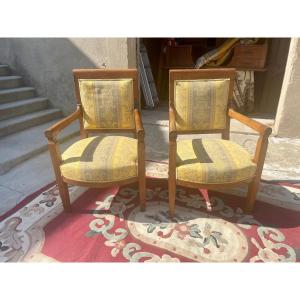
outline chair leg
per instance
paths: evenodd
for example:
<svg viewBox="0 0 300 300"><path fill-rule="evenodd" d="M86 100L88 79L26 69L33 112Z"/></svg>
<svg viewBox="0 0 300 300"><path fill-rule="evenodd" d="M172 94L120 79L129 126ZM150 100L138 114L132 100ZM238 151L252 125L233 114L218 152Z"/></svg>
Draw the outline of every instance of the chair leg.
<svg viewBox="0 0 300 300"><path fill-rule="evenodd" d="M71 212L71 206L69 194L68 185L69 184L65 183L62 179L58 179L57 182L61 199L62 201L63 207L65 212Z"/></svg>
<svg viewBox="0 0 300 300"><path fill-rule="evenodd" d="M60 169L60 165L61 157L59 153L58 146L53 140L49 140L48 142L48 146L52 163L55 176L59 191L61 199L63 204L64 210L66 212L70 212L71 210L70 197L69 198L68 184L63 181Z"/></svg>
<svg viewBox="0 0 300 300"><path fill-rule="evenodd" d="M212 206L208 192L208 190L206 189L199 189L199 190L203 197L206 204L206 207L207 211L211 212L212 210Z"/></svg>
<svg viewBox="0 0 300 300"><path fill-rule="evenodd" d="M175 137L170 134L169 137L169 167L168 176L169 174L168 185L169 205L169 215L170 219L174 219L176 200L176 156L177 150L176 137Z"/></svg>
<svg viewBox="0 0 300 300"><path fill-rule="evenodd" d="M145 211L146 205L146 181L145 174L139 176L139 190L140 206L141 211Z"/></svg>
<svg viewBox="0 0 300 300"><path fill-rule="evenodd" d="M170 178L169 178L168 182L168 186L169 204L169 217L172 219L174 216L175 211L176 193L176 181Z"/></svg>
<svg viewBox="0 0 300 300"><path fill-rule="evenodd" d="M138 177L139 187L140 207L141 211L145 211L146 205L146 175L145 156L145 146L144 141L138 141Z"/></svg>
<svg viewBox="0 0 300 300"><path fill-rule="evenodd" d="M245 212L248 214L252 213L255 204L257 192L259 187L260 181L261 180L256 178L251 182L249 183L248 188L247 198L246 199Z"/></svg>

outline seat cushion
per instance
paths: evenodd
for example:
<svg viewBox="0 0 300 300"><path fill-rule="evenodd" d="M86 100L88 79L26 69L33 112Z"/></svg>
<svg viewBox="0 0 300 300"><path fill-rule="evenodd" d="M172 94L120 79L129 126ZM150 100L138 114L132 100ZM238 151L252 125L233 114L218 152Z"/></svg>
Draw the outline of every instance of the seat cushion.
<svg viewBox="0 0 300 300"><path fill-rule="evenodd" d="M63 176L68 179L79 181L94 182L108 182L128 179L137 176L137 140L132 138L119 136L112 136L98 137L100 136L81 139L73 144L63 152L62 157L61 171Z"/></svg>
<svg viewBox="0 0 300 300"><path fill-rule="evenodd" d="M135 128L133 109L134 111L134 104L133 81L132 79L93 79L80 79L79 82L80 95L83 109L83 121L85 129L110 128Z"/></svg>
<svg viewBox="0 0 300 300"><path fill-rule="evenodd" d="M176 112L176 127L178 131L191 130L225 129L226 125L226 119L229 89L230 79L200 79L198 80L176 80L174 89L174 104Z"/></svg>
<svg viewBox="0 0 300 300"><path fill-rule="evenodd" d="M181 140L177 142L177 164L176 173L177 179L189 182L208 184L220 184L237 182L248 179L254 176L256 168L256 164L252 162L251 155L243 148L239 145L231 141L219 139L195 139L191 140Z"/></svg>

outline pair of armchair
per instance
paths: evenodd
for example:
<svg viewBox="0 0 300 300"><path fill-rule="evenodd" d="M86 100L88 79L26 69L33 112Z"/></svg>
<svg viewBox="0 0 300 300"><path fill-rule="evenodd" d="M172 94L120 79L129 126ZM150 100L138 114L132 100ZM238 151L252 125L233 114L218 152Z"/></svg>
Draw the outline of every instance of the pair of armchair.
<svg viewBox="0 0 300 300"><path fill-rule="evenodd" d="M230 109L235 71L234 69L207 69L205 70L171 70L169 78L169 182L169 209L170 217L174 217L176 193L176 185L199 188L216 189L235 186L247 182L249 185L245 208L248 213L253 209L264 163L271 128L257 122ZM66 118L46 130L45 134L48 139L48 145L59 190L65 212L71 210L68 188L68 184L91 187L104 187L139 182L139 201L141 210L145 209L145 191L146 187L145 170L145 154L144 131L141 119L139 100L139 83L137 70L94 70L73 70L77 103L77 110ZM236 119L258 132L259 137L254 158L244 149L236 143L229 141L230 118ZM75 120L79 120L81 138L60 154L56 138L58 133ZM179 134L220 133L223 139L196 139L176 140ZM133 137L118 136L114 133L132 132ZM110 135L88 136L93 133L110 133Z"/></svg>

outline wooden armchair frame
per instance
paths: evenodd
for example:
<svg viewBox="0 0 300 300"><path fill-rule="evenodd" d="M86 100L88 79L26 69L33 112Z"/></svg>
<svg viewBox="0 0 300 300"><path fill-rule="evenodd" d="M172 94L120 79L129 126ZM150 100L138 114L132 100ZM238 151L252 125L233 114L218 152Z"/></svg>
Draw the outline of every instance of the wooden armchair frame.
<svg viewBox="0 0 300 300"><path fill-rule="evenodd" d="M116 70L118 69L75 69L73 72L77 102L77 110L62 120L52 126L45 131L45 135L48 140L48 146L54 170L55 175L63 205L65 211L71 211L71 207L68 189L68 183L75 185L96 188L118 185L119 186L135 182L138 182L139 186L140 206L143 211L145 208L145 191L146 187L145 176L145 157L144 130L141 118L139 98L140 100L139 89L139 79L137 69ZM57 134L76 120L79 120L80 126L80 136L82 139L88 137L89 133L100 132L98 133L121 132L131 132L137 140L138 147L137 151L138 161L138 176L133 178L119 181L94 183L90 182L78 181L71 180L63 177L61 173L60 166L62 160L57 139ZM83 125L83 111L81 101L79 86L79 79L125 79L129 78L133 80L134 106L134 112L135 128L133 129L110 128L94 129L85 129Z"/></svg>
<svg viewBox="0 0 300 300"><path fill-rule="evenodd" d="M272 131L271 128L260 123L231 109L230 106L233 94L233 87L235 75L235 69L202 69L200 70L170 70L169 77L169 178L168 182L169 188L169 212L171 219L174 215L176 195L176 184L183 186L194 188L219 189L227 187L233 187L244 183L248 183L248 192L245 206L245 210L248 214L253 210L260 181L268 144L268 138ZM176 168L177 136L183 134L195 134L220 133L223 139L229 140L230 136L230 120L231 118L235 119L256 131L259 135L254 156L253 161L257 166L255 175L249 180L242 181L224 184L201 184L183 181L176 179ZM223 78L229 78L230 80L227 111L226 118L226 126L224 129L200 130L190 130L180 131L176 130L176 112L174 106L174 80L217 79L221 79Z"/></svg>

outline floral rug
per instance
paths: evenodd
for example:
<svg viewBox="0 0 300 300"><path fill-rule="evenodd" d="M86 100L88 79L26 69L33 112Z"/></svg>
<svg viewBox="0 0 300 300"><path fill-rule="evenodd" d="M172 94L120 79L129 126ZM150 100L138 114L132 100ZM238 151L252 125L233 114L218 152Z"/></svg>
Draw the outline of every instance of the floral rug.
<svg viewBox="0 0 300 300"><path fill-rule="evenodd" d="M73 211L70 215L62 212L62 207L56 186L47 187L24 201L22 206L16 208L1 219L0 230L0 261L75 262L293 262L300 261L300 212L295 210L272 205L266 201L257 201L253 215L246 215L241 208L244 200L241 196L213 192L209 192L212 209L211 213L207 211L206 204L200 191L181 187L177 188L175 217L171 222L168 218L167 189L167 180L147 179L147 209L142 213L137 205L138 191L135 184L119 188L89 189L70 187ZM298 197L299 186L287 188L292 197ZM274 184L271 190L277 189Z"/></svg>

